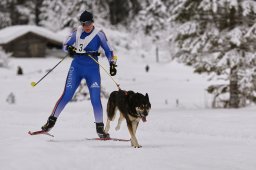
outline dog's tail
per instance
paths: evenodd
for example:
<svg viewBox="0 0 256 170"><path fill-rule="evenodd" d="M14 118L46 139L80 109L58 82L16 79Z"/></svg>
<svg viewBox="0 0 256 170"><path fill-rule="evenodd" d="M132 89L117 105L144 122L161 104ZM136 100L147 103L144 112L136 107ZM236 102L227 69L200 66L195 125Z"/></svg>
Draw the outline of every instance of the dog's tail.
<svg viewBox="0 0 256 170"><path fill-rule="evenodd" d="M110 121L113 121L115 118L116 113L117 101L117 97L118 93L119 92L115 91L111 93L109 99L108 98L107 109L107 120L105 128L105 131L107 134L110 128Z"/></svg>
<svg viewBox="0 0 256 170"><path fill-rule="evenodd" d="M117 101L116 102L117 98L117 93L119 92L115 91L111 93L107 104L107 116L110 121L113 121L115 117L116 110L117 104L116 105Z"/></svg>

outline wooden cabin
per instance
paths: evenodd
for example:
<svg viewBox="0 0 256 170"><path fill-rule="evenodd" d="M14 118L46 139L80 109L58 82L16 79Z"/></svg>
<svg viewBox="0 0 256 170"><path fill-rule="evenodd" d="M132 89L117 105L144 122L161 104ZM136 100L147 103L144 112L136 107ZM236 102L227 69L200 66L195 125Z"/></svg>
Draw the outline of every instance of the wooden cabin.
<svg viewBox="0 0 256 170"><path fill-rule="evenodd" d="M11 52L13 57L45 57L47 52L49 49L53 49L61 52L62 50L63 41L66 38L53 32L45 28L36 26L26 25L18 25L20 26L15 26L7 27L1 30L0 31L0 44L6 52Z"/></svg>

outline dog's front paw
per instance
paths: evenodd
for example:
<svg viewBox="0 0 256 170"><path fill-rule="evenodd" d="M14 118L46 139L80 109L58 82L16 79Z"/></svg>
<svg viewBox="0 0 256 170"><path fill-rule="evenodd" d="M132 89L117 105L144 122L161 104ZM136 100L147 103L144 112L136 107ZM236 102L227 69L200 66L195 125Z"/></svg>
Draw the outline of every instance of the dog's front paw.
<svg viewBox="0 0 256 170"><path fill-rule="evenodd" d="M131 140L131 146L135 148L141 148L142 146L137 143L133 143Z"/></svg>
<svg viewBox="0 0 256 170"><path fill-rule="evenodd" d="M135 148L141 148L143 146L140 145L136 145L138 146L132 146Z"/></svg>

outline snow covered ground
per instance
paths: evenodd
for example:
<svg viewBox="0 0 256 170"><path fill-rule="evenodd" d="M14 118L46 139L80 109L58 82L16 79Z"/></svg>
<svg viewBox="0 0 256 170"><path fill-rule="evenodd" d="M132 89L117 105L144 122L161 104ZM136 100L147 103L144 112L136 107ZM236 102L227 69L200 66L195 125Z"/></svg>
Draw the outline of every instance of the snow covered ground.
<svg viewBox="0 0 256 170"><path fill-rule="evenodd" d="M51 132L56 137L43 136L30 136L26 133L30 130L38 130L46 121L63 89L66 76L71 59L64 60L62 64L36 87L32 88L30 82L39 80L48 70L60 60L55 58L37 59L11 59L10 64L11 69L0 68L0 153L0 169L7 170L66 170L77 169L140 170L152 170L156 169L163 170L256 170L256 164L256 115L254 106L242 109L210 109L210 96L204 91L208 83L205 77L193 74L192 69L183 66L174 62L165 64L161 63L155 63L150 59L132 56L120 52L118 63L118 74L115 78L121 84L121 88L125 90L132 90L149 94L152 106L147 122L139 125L137 137L143 147L139 149L131 148L129 142L101 141L89 141L85 138L96 137L94 119L90 101L85 101L68 104L60 116L56 125ZM124 123L119 131L115 131L114 128L117 122L115 120L110 131L111 137L129 139L128 131ZM116 90L115 85L102 70L102 86L109 92ZM11 92L15 94L16 104L7 104L6 99ZM16 66L21 66L24 70L25 76L15 76ZM145 72L146 63L150 66L149 73ZM107 67L106 58L99 61ZM105 111L107 99L102 99L104 109Z"/></svg>

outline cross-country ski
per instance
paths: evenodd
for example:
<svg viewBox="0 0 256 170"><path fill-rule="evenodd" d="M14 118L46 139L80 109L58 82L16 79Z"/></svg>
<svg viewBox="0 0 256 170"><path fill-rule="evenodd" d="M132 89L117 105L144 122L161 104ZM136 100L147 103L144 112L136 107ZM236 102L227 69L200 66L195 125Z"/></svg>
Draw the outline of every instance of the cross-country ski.
<svg viewBox="0 0 256 170"><path fill-rule="evenodd" d="M42 135L40 134L47 135L53 137L55 136L51 134L42 130L38 130L40 131L29 131L28 134L33 136L34 135Z"/></svg>

